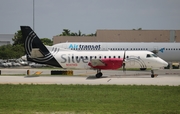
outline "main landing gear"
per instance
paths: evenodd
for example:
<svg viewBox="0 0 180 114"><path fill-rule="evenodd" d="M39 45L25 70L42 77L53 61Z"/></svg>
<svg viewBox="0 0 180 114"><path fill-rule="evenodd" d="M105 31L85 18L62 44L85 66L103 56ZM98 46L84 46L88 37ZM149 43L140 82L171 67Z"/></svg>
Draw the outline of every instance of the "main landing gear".
<svg viewBox="0 0 180 114"><path fill-rule="evenodd" d="M96 79L97 78L103 77L101 76L104 74L102 74L100 69L97 69Z"/></svg>
<svg viewBox="0 0 180 114"><path fill-rule="evenodd" d="M154 78L155 74L154 76L154 72L155 71L151 70L151 78Z"/></svg>

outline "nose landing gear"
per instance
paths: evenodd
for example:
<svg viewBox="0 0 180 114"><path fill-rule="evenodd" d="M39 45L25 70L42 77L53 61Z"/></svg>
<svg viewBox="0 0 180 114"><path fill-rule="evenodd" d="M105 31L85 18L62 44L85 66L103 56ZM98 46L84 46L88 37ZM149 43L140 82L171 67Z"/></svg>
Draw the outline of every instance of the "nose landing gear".
<svg viewBox="0 0 180 114"><path fill-rule="evenodd" d="M151 70L151 78L154 78L154 72L155 71Z"/></svg>

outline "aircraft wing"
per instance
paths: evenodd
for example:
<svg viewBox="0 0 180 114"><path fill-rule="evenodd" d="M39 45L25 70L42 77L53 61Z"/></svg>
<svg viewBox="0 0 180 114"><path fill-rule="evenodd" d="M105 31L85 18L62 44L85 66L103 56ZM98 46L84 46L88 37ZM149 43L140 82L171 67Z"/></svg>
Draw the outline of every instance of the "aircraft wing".
<svg viewBox="0 0 180 114"><path fill-rule="evenodd" d="M90 66L95 69L116 69L121 68L123 63L123 59L121 58L104 58L102 59L91 59L91 61L87 64Z"/></svg>
<svg viewBox="0 0 180 114"><path fill-rule="evenodd" d="M91 61L91 65L94 66L105 66L105 64L102 60L101 62L101 59L92 59Z"/></svg>

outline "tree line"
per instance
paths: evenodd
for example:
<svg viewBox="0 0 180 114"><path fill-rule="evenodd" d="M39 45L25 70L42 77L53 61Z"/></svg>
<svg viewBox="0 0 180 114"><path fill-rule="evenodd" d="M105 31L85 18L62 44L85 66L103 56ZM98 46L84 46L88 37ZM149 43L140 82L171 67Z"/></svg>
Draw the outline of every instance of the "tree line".
<svg viewBox="0 0 180 114"><path fill-rule="evenodd" d="M60 34L56 36L96 36L96 32L94 35L94 33L88 34L82 34L82 33L79 29L78 33L76 32L72 32L68 29L63 29L63 32Z"/></svg>
<svg viewBox="0 0 180 114"><path fill-rule="evenodd" d="M24 44L23 37L22 39L22 34L21 30L18 30L15 34L13 38L12 39L14 43L11 46L11 44L0 46L0 59L16 59L21 57L25 55ZM94 33L88 34L82 34L80 30L79 29L78 33L74 32L72 32L68 29L63 29L63 32L57 36L96 36L96 32L94 35ZM40 38L43 44L46 45L52 46L53 45L53 41L48 38Z"/></svg>
<svg viewBox="0 0 180 114"><path fill-rule="evenodd" d="M11 46L11 44L5 45L0 46L0 59L16 59L21 57L25 55L24 44L23 38L22 37L22 33L20 29L19 31L17 31L12 39L14 42ZM53 45L53 41L52 41L48 38L41 38L41 41L46 45L51 45L49 46Z"/></svg>

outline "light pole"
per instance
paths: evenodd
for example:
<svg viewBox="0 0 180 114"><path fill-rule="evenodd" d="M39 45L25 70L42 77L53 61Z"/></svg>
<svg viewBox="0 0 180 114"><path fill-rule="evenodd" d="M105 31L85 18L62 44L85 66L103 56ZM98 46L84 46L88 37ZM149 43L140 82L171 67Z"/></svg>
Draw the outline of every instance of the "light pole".
<svg viewBox="0 0 180 114"><path fill-rule="evenodd" d="M35 28L34 29L35 26L35 10L34 5L35 7L35 1L33 0L33 31Z"/></svg>

